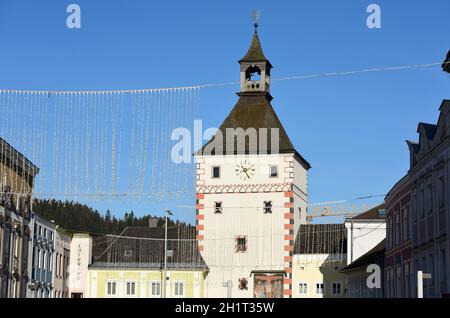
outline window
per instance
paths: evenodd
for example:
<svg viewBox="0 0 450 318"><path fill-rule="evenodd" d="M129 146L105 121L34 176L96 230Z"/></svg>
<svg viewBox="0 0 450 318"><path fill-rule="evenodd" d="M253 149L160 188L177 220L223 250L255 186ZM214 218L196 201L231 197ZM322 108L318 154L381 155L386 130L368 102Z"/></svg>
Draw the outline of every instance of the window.
<svg viewBox="0 0 450 318"><path fill-rule="evenodd" d="M324 285L321 281L320 283L316 283L316 294L319 295L323 294L324 292Z"/></svg>
<svg viewBox="0 0 450 318"><path fill-rule="evenodd" d="M433 211L433 191L432 186L430 183L427 187L427 203L426 201L428 213L431 214Z"/></svg>
<svg viewBox="0 0 450 318"><path fill-rule="evenodd" d="M39 248L37 251L37 267L40 268L42 267L41 250Z"/></svg>
<svg viewBox="0 0 450 318"><path fill-rule="evenodd" d="M215 201L215 208L214 213L219 214L221 214L223 212L222 209L222 203L221 201L217 201L216 203Z"/></svg>
<svg viewBox="0 0 450 318"><path fill-rule="evenodd" d="M60 254L56 253L56 257L55 270L55 276L57 277L61 276L58 274L60 273L59 266L59 255Z"/></svg>
<svg viewBox="0 0 450 318"><path fill-rule="evenodd" d="M43 227L39 226L39 232L38 230L39 236L42 236L42 228Z"/></svg>
<svg viewBox="0 0 450 318"><path fill-rule="evenodd" d="M12 283L12 298L16 298L17 296L17 283L15 278L13 278Z"/></svg>
<svg viewBox="0 0 450 318"><path fill-rule="evenodd" d="M237 237L236 238L236 244L235 248L236 252L245 252L247 249L247 237L245 236L239 236Z"/></svg>
<svg viewBox="0 0 450 318"><path fill-rule="evenodd" d="M425 213L425 196L423 188L420 192L420 200L419 198L420 202L419 204L420 210L420 214L421 218L423 218L425 214L424 211Z"/></svg>
<svg viewBox="0 0 450 318"><path fill-rule="evenodd" d="M151 296L160 296L161 294L161 283L159 282L152 282L151 285Z"/></svg>
<svg viewBox="0 0 450 318"><path fill-rule="evenodd" d="M441 177L439 177L439 189L438 193L439 199L439 207L443 207L445 202L445 186L444 179L441 175Z"/></svg>
<svg viewBox="0 0 450 318"><path fill-rule="evenodd" d="M44 228L43 235L44 238L47 238L47 230L48 229Z"/></svg>
<svg viewBox="0 0 450 318"><path fill-rule="evenodd" d="M13 235L14 249L13 251L13 255L16 259L18 257L19 243L19 241L17 235Z"/></svg>
<svg viewBox="0 0 450 318"><path fill-rule="evenodd" d="M399 212L396 212L395 217L395 244L396 246L400 244L400 219Z"/></svg>
<svg viewBox="0 0 450 318"><path fill-rule="evenodd" d="M273 178L277 178L278 176L278 166L276 165L270 165L270 177Z"/></svg>
<svg viewBox="0 0 450 318"><path fill-rule="evenodd" d="M406 207L403 211L403 240L405 241L409 239L409 209L407 208Z"/></svg>
<svg viewBox="0 0 450 318"><path fill-rule="evenodd" d="M446 266L447 268L446 261L446 253L445 249L442 249L440 253L441 259L441 267L439 271L440 277L440 281L443 286L445 286L446 282Z"/></svg>
<svg viewBox="0 0 450 318"><path fill-rule="evenodd" d="M341 283L339 282L336 282L332 283L332 294L335 295L340 295L341 293Z"/></svg>
<svg viewBox="0 0 450 318"><path fill-rule="evenodd" d="M129 296L134 296L135 294L135 287L136 283L134 282L127 282L126 285L126 295Z"/></svg>
<svg viewBox="0 0 450 318"><path fill-rule="evenodd" d="M128 249L124 250L124 256L127 257L131 257L132 255L132 251L131 249Z"/></svg>
<svg viewBox="0 0 450 318"><path fill-rule="evenodd" d="M265 214L270 213L272 213L272 201L264 201L264 212Z"/></svg>
<svg viewBox="0 0 450 318"><path fill-rule="evenodd" d="M305 295L306 293L307 295L307 283L299 283L299 294Z"/></svg>
<svg viewBox="0 0 450 318"><path fill-rule="evenodd" d="M174 287L174 295L179 297L184 296L184 283L182 282L175 282Z"/></svg>
<svg viewBox="0 0 450 318"><path fill-rule="evenodd" d="M46 259L46 253L47 252L43 251L42 256L42 261L43 269L45 270L47 268Z"/></svg>
<svg viewBox="0 0 450 318"><path fill-rule="evenodd" d="M116 294L116 282L107 282L107 295L110 296L115 296Z"/></svg>
<svg viewBox="0 0 450 318"><path fill-rule="evenodd" d="M212 169L212 178L220 178L220 166L213 166Z"/></svg>

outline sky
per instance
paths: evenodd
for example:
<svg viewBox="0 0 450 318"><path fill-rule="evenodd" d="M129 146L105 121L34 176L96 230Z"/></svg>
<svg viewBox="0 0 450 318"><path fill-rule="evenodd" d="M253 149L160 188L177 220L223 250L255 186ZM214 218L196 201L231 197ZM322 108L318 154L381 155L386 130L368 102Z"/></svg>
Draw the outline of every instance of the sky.
<svg viewBox="0 0 450 318"><path fill-rule="evenodd" d="M0 0L0 89L43 90L104 90L173 87L213 83L235 82L239 80L239 66L237 62L247 51L253 32L251 10L261 11L259 34L265 54L274 66L271 77L276 78L357 70L370 68L441 62L450 48L450 18L450 0L412 1L403 0L391 1L370 0L334 1L319 0L299 1L240 0L214 1L198 0L154 1L82 0L62 1ZM311 163L308 186L310 202L349 200L363 196L385 194L409 169L409 155L405 140L417 140L417 124L421 122L436 123L442 99L450 98L450 76L435 67L272 82L273 106L297 150ZM238 84L201 89L199 115L204 127L218 127L237 101ZM118 216L131 209L138 215L150 214L161 215L166 207L171 208L179 219L192 221L195 211L177 205L194 205L194 198L179 202L171 201L152 204L92 202L102 213L107 207ZM73 2L81 7L81 29L69 29L66 25L66 7ZM381 29L368 29L366 7L373 2L381 7ZM381 202L381 196L369 202Z"/></svg>

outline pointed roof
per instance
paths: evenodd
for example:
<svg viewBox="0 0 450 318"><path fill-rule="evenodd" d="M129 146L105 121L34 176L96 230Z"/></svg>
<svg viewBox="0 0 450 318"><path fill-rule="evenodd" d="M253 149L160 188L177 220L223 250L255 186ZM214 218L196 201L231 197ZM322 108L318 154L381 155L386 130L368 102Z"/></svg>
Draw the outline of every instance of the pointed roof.
<svg viewBox="0 0 450 318"><path fill-rule="evenodd" d="M249 48L246 54L239 62L257 62L266 61L270 63L265 56L262 49L258 34L256 28Z"/></svg>
<svg viewBox="0 0 450 318"><path fill-rule="evenodd" d="M238 94L240 98L232 110L220 126L218 131L223 135L223 154L232 154L230 149L234 149L233 154L243 154L237 151L237 137L233 141L234 145L227 141L226 134L227 128L241 128L245 131L249 128L254 128L257 132L257 138L259 138L259 131L263 128L267 129L267 149L260 149L258 140L257 150L255 154L270 154L275 153L276 149L271 149L271 128L278 128L279 144L279 149L278 153L294 153L306 169L310 169L310 165L296 150L288 136L281 122L275 112L270 102L271 98L269 94L260 92L250 93L246 93ZM245 154L251 154L249 144L249 138L245 138ZM199 154L203 154L204 149L215 140L215 135L210 141L203 146ZM214 151L211 155L215 155Z"/></svg>

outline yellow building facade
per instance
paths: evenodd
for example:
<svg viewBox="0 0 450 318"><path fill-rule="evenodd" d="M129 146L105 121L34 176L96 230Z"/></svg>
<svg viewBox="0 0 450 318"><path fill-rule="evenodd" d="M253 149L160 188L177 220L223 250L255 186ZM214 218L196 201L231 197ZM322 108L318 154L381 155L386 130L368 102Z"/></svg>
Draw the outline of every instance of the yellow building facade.
<svg viewBox="0 0 450 318"><path fill-rule="evenodd" d="M341 298L345 297L346 281L346 276L338 271L345 266L345 260L339 259L333 259L337 256L325 254L312 254L310 255L294 255L293 268L293 298Z"/></svg>
<svg viewBox="0 0 450 318"><path fill-rule="evenodd" d="M95 239L93 243L92 262L88 268L86 297L96 298L204 298L204 281L209 269L200 254L197 241L195 237L195 226L176 226L168 228L167 239L163 228L157 227L128 227L119 236L111 235ZM163 278L166 272L166 279Z"/></svg>
<svg viewBox="0 0 450 318"><path fill-rule="evenodd" d="M139 269L135 270L129 269L101 269L91 268L89 271L89 285L88 296L92 298L112 298L116 297L121 298L164 298L164 293L163 282L164 272L160 270L143 270ZM166 298L203 298L203 287L205 271L197 270L175 270L173 271L167 271L167 287Z"/></svg>
<svg viewBox="0 0 450 318"><path fill-rule="evenodd" d="M346 291L346 275L339 272L346 264L347 250L347 239L346 230L344 224L302 224L298 231L295 243L292 267L292 298L341 298L345 297Z"/></svg>

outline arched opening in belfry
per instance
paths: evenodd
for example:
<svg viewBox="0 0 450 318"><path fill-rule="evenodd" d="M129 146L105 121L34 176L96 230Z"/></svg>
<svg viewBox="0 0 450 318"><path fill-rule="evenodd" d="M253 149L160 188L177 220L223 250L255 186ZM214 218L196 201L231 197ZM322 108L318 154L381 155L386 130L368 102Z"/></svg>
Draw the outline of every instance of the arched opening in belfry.
<svg viewBox="0 0 450 318"><path fill-rule="evenodd" d="M260 81L261 79L261 69L256 66L250 66L246 71L246 77L247 81Z"/></svg>

